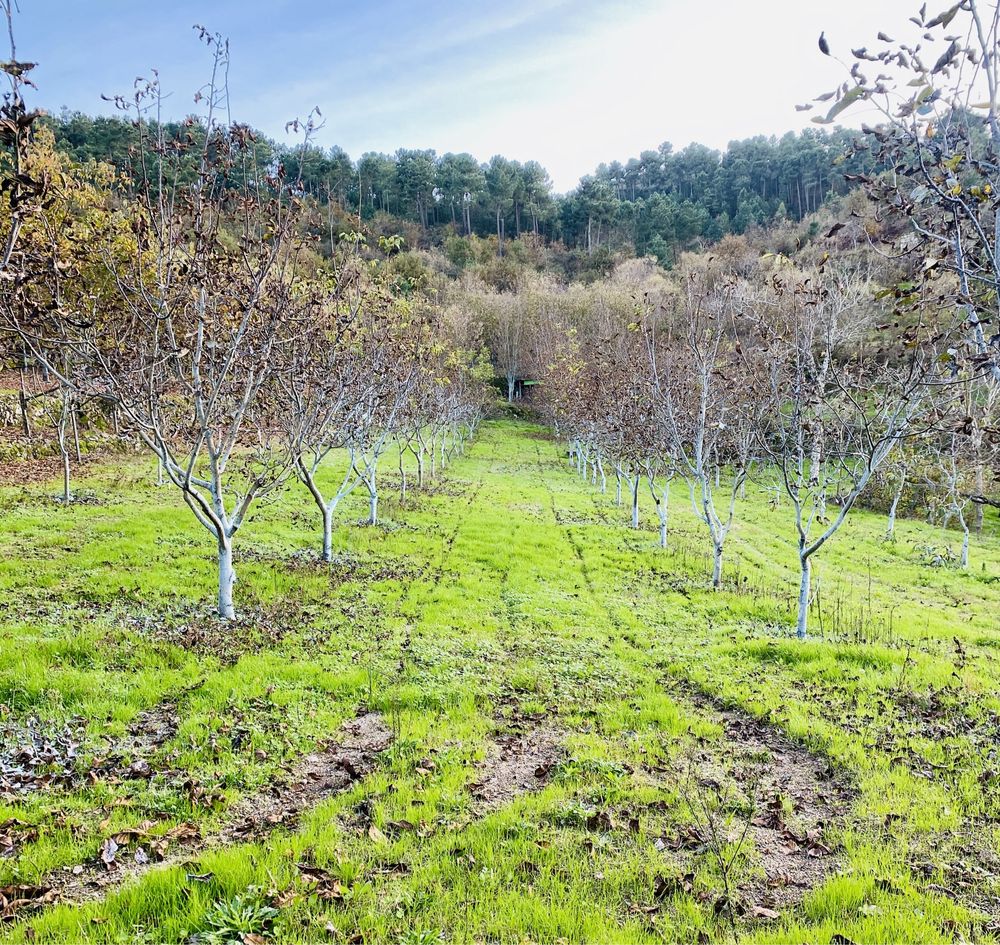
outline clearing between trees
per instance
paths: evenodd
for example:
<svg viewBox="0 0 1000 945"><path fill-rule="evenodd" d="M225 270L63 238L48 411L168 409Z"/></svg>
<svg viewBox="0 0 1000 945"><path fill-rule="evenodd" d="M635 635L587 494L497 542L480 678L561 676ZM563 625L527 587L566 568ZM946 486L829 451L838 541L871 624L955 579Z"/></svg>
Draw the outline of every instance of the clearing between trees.
<svg viewBox="0 0 1000 945"><path fill-rule="evenodd" d="M750 480L732 534L721 590L712 591L702 524L678 496L665 550L651 499L641 496L639 530L628 527L632 509L581 480L562 445L536 425L489 420L444 477L403 499L386 473L379 525L366 527L367 496L349 495L333 532L329 563L312 553L314 519L300 490L281 490L253 514L238 560L237 622L214 616L214 550L173 489L156 488L154 470L140 461L90 466L83 484L93 503L60 504L50 483L0 489L0 705L0 937L8 941L388 942L487 941L995 941L999 936L1000 541L991 533L976 539L976 569L927 566L927 549L955 539L921 522L901 520L887 542L884 517L856 510L815 567L810 639L794 639L799 560L777 523L792 512ZM325 486L343 476L335 455L318 469Z"/></svg>

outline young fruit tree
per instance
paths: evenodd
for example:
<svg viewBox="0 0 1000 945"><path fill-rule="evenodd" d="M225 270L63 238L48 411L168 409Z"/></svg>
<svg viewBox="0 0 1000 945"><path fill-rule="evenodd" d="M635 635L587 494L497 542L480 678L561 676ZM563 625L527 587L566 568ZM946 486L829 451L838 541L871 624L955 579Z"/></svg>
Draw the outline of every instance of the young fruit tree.
<svg viewBox="0 0 1000 945"><path fill-rule="evenodd" d="M369 386L376 381L364 368L356 338L358 314L364 302L364 289L360 286L362 274L348 261L330 284L326 300L318 310L312 323L292 340L281 366L282 376L278 391L284 408L278 410L276 419L293 461L293 472L306 488L319 509L322 525L322 561L333 561L333 519L339 505L361 481L354 467L356 428ZM334 452L343 449L347 455L346 469L331 488L325 485L321 470Z"/></svg>
<svg viewBox="0 0 1000 945"><path fill-rule="evenodd" d="M378 476L380 460L396 437L404 432L407 409L417 384L430 341L429 326L413 315L411 303L405 299L394 299L379 305L363 306L358 334L358 353L362 363L361 374L366 380L356 406L349 445L352 469L367 490L369 499L368 525L378 525L379 505Z"/></svg>
<svg viewBox="0 0 1000 945"><path fill-rule="evenodd" d="M671 310L650 310L643 325L648 357L646 369L650 376L656 414L677 473L686 481L694 514L707 528L713 555L712 586L718 590L722 584L724 546L734 521L737 500L747 475L760 416L760 400L739 352L739 330L748 302L746 286L722 265L711 262L701 265L691 261L682 276L683 290ZM716 501L724 467L726 480L721 509Z"/></svg>
<svg viewBox="0 0 1000 945"><path fill-rule="evenodd" d="M770 300L758 299L754 343L742 345L757 387L769 399L767 415L759 436L760 447L778 471L781 485L792 504L800 574L796 627L797 637L806 638L812 593L812 559L840 529L874 474L885 464L904 438L917 434L930 386L935 382L933 354L923 329L911 326L905 342L884 348L876 326L879 307L873 302L874 290L866 276L852 271L797 273L779 257L771 275Z"/></svg>
<svg viewBox="0 0 1000 945"><path fill-rule="evenodd" d="M115 101L135 117L134 182L123 183L119 209L104 226L102 255L119 303L111 312L97 307L87 314L60 306L19 310L14 326L40 360L61 377L62 361L50 352L72 352L73 376L60 378L85 394L109 400L124 423L153 453L199 523L211 534L217 552L219 617L235 617L233 541L253 504L277 488L289 474L294 460L284 440L274 435L281 367L292 340L308 327L323 303L322 290L302 276L306 245L295 230L304 208L296 181L288 180L281 164L262 159L260 143L246 126L228 123L228 43L202 29L199 34L212 56L211 78L195 97L204 112L172 130L160 118L162 94L158 79L137 83L133 97Z"/></svg>
<svg viewBox="0 0 1000 945"><path fill-rule="evenodd" d="M912 293L958 312L959 324L950 328L948 349L955 377L975 386L1000 387L1000 220L996 202L1000 189L1000 17L996 3L962 0L929 17L925 3L906 23L888 25L873 44L851 50L854 62L843 84L815 100L831 102L825 113L812 120L826 125L848 110L864 107L880 115L876 127L862 126L865 136L858 148L868 150L875 172L855 177L883 218L895 224L884 239L886 253L916 259L919 277L898 287L903 295ZM1000 506L995 490L1000 482L986 464L998 436L980 410L991 398L980 392L969 398L974 411L961 434L978 441L962 451L973 468L973 493L980 522L983 505Z"/></svg>

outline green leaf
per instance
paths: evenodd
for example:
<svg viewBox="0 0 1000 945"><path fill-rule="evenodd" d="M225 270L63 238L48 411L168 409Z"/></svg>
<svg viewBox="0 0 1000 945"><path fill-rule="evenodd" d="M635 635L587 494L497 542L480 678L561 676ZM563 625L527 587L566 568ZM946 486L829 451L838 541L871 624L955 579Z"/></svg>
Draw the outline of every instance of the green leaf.
<svg viewBox="0 0 1000 945"><path fill-rule="evenodd" d="M851 89L836 103L831 107L826 117L827 122L832 122L836 116L841 113L852 104L860 99L867 99L869 96L869 90L860 85L856 85Z"/></svg>

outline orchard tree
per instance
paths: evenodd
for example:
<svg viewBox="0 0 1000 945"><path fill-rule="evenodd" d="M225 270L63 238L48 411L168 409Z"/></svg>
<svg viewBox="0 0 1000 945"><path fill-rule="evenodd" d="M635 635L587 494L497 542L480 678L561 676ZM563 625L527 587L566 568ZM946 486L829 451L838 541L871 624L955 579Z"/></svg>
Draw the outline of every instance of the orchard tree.
<svg viewBox="0 0 1000 945"><path fill-rule="evenodd" d="M534 337L540 308L545 304L544 294L526 290L521 292L502 293L496 292L483 292L470 299L481 317L484 337L492 354L496 371L505 381L508 402L513 402L517 389L517 384L534 366Z"/></svg>
<svg viewBox="0 0 1000 945"><path fill-rule="evenodd" d="M291 339L286 355L281 362L281 376L276 392L283 406L276 411L276 420L286 441L296 477L303 483L319 510L322 523L322 560L328 562L333 560L332 539L333 519L339 505L361 481L354 467L354 444L357 434L356 426L370 386L378 381L365 371L358 341L359 312L365 303L364 270L355 253L349 253L337 272L328 274L324 303L315 311L313 320ZM337 449L347 452L346 470L331 492L325 491L319 470Z"/></svg>
<svg viewBox="0 0 1000 945"><path fill-rule="evenodd" d="M796 630L799 639L807 636L809 608L812 600L812 563L814 557L838 531L870 482L906 438L923 432L922 421L928 394L938 382L931 331L912 325L903 340L886 346L877 329L881 312L873 300L875 293L866 276L853 271L798 273L779 257L771 274L769 298L762 296L755 306L754 343L741 346L754 375L753 385L768 396L767 419L760 432L760 445L777 468L782 488L792 503L800 572ZM837 510L826 512L832 502Z"/></svg>
<svg viewBox="0 0 1000 945"><path fill-rule="evenodd" d="M693 511L708 530L713 552L712 587L721 588L724 546L734 521L737 499L747 475L755 436L760 423L760 401L738 349L740 326L750 302L746 287L721 265L709 263L698 265L692 259L681 276L684 285L675 309L665 321L655 309L647 317L645 328L652 393L676 472L687 482ZM716 495L723 465L728 468L727 485L720 510Z"/></svg>
<svg viewBox="0 0 1000 945"><path fill-rule="evenodd" d="M188 118L175 135L159 118L162 95L158 80L138 83L132 98L115 100L135 118L136 184L120 194L121 210L104 227L102 253L119 301L113 312L96 305L87 317L62 305L46 307L26 301L15 314L15 326L37 356L61 377L63 359L50 356L53 350L73 352L74 376L62 380L111 402L131 431L152 451L200 524L212 535L218 554L218 615L229 620L235 616L233 542L254 503L276 489L291 472L293 458L285 442L273 435L282 362L291 343L321 308L321 292L303 276L307 247L295 234L302 211L299 181L288 180L281 164L261 169L254 134L245 126L226 123L228 43L201 28L200 36L212 55L212 76L195 98L204 108L201 118ZM313 124L305 125L306 143Z"/></svg>
<svg viewBox="0 0 1000 945"><path fill-rule="evenodd" d="M812 120L825 125L859 104L876 109L882 120L874 127L862 126L874 165L887 171L854 176L883 215L896 222L896 234L885 237L894 250L916 257L921 278L899 287L901 295L916 294L957 312L957 322L940 325L949 332L949 354L955 375L975 386L1000 384L1000 111L1000 68L997 51L1000 40L1000 18L996 5L974 0L961 0L929 18L924 4L906 24L886 25L874 43L850 50L854 62L843 84L815 100L829 102L826 113ZM978 504L1000 505L1000 500L986 494L986 469L978 457L990 454L990 443L978 442L967 459L977 466ZM963 435L972 436L990 427L982 416L972 415ZM990 395L976 394L970 400L975 407L990 402Z"/></svg>
<svg viewBox="0 0 1000 945"><path fill-rule="evenodd" d="M427 327L414 315L412 303L407 299L392 299L383 304L362 306L357 341L362 376L366 379L356 406L350 443L353 469L367 490L369 498L368 526L378 524L379 481L378 476L380 460L396 437L404 431L407 408L417 383L428 339Z"/></svg>

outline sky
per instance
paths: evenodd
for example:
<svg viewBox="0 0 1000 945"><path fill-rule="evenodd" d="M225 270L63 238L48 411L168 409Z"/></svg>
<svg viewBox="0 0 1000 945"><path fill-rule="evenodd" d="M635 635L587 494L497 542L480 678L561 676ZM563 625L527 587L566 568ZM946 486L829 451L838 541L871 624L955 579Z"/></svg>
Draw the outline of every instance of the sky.
<svg viewBox="0 0 1000 945"><path fill-rule="evenodd" d="M315 143L343 147L354 159L367 151L393 152L401 147L470 152L482 162L498 152L517 160L538 160L549 170L556 191L565 192L602 162L625 160L669 140L677 150L694 141L722 150L730 140L801 129L811 116L794 108L846 78L845 67L818 52L817 39L823 29L835 55L874 41L877 30L896 31L916 9L913 0L527 0L485 3L480 0L325 0L168 0L20 0L15 23L19 59L39 62L31 103L57 113L61 107L93 114L114 112L101 97L130 92L135 78L158 70L172 118L193 112L194 93L205 81L210 59L191 28L196 22L231 39L230 85L233 117L286 142L285 124L319 106L325 121Z"/></svg>

